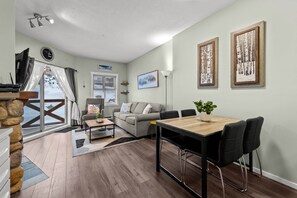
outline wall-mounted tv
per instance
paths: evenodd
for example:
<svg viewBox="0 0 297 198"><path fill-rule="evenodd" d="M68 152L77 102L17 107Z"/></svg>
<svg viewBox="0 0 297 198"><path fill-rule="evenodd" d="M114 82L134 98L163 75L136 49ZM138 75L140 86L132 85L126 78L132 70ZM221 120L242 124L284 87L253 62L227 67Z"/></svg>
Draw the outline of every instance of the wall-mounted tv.
<svg viewBox="0 0 297 198"><path fill-rule="evenodd" d="M29 57L29 48L28 48L20 53L15 54L15 76L16 84L18 84L21 86L21 90L23 90L25 86L29 79L31 71L33 67L31 67L30 68L30 63L32 63L32 66L33 66L34 59L32 60L33 59Z"/></svg>

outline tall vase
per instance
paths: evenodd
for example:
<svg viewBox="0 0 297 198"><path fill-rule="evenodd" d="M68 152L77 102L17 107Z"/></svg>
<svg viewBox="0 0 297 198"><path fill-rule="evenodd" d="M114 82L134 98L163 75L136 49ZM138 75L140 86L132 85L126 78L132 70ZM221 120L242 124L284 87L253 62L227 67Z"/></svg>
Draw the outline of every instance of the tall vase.
<svg viewBox="0 0 297 198"><path fill-rule="evenodd" d="M211 114L207 114L206 112L201 112L200 116L200 120L206 122L210 122L211 120Z"/></svg>

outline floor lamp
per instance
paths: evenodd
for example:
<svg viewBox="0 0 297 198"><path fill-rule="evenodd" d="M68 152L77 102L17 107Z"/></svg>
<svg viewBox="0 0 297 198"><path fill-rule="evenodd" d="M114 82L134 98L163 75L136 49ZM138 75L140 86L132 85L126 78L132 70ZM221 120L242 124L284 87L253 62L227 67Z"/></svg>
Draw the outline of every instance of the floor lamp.
<svg viewBox="0 0 297 198"><path fill-rule="evenodd" d="M167 79L168 77L171 73L171 71L161 71L161 73L165 78L165 110L167 110Z"/></svg>

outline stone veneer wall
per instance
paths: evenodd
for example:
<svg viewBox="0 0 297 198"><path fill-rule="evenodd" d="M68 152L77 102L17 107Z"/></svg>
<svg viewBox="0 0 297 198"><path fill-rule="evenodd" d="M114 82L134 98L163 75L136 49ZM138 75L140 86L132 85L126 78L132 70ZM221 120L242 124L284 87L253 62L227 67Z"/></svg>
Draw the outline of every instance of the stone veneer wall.
<svg viewBox="0 0 297 198"><path fill-rule="evenodd" d="M0 123L2 128L12 128L13 132L10 135L10 177L11 186L10 187L10 193L14 193L21 190L22 186L22 179L24 174L24 170L21 166L22 154L23 145L22 140L23 139L22 134L22 128L20 124L24 118L22 117L23 113L23 102L20 100L12 100L8 101L0 101Z"/></svg>

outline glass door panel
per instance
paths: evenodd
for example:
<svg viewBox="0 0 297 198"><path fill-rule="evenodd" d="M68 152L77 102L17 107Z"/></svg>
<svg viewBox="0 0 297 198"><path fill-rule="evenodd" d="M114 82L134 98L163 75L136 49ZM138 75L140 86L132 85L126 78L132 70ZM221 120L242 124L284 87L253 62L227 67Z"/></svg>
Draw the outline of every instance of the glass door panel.
<svg viewBox="0 0 297 198"><path fill-rule="evenodd" d="M46 129L52 128L65 123L65 114L66 116L65 109L65 96L58 83L56 79L52 74L50 69L48 68L47 68L44 74L44 125Z"/></svg>
<svg viewBox="0 0 297 198"><path fill-rule="evenodd" d="M26 104L24 108L24 121L22 122L23 132L24 136L32 135L33 134L42 132L46 130L60 126L66 123L66 113L67 109L65 104L66 98L63 92L60 88L56 78L52 75L51 71L48 67L44 73L43 77L41 78L40 82L36 87L34 91L37 91L39 98L34 99L30 99Z"/></svg>

